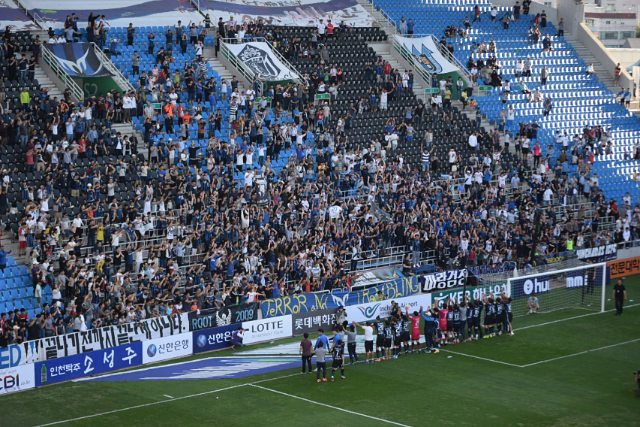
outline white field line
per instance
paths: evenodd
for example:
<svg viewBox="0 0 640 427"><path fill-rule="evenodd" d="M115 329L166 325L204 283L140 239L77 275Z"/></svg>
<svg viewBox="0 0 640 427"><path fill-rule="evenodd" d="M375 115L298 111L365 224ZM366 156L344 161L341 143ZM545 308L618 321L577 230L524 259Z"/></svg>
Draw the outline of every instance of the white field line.
<svg viewBox="0 0 640 427"><path fill-rule="evenodd" d="M457 355L471 358L490 362L494 363L508 366L513 367L520 368L523 366L506 362L492 359L474 355L469 354L450 350L441 348L440 351Z"/></svg>
<svg viewBox="0 0 640 427"><path fill-rule="evenodd" d="M556 357L527 364L519 366L525 368L537 365L559 360L573 357L589 353L603 350L633 343L640 341L640 338L630 340L610 345L600 347L579 352L567 355Z"/></svg>
<svg viewBox="0 0 640 427"><path fill-rule="evenodd" d="M175 397L165 394L162 396L169 398L167 399L172 399Z"/></svg>
<svg viewBox="0 0 640 427"><path fill-rule="evenodd" d="M306 402L312 404L329 408L334 410L339 411L358 416L370 419L384 423L398 426L403 427L411 427L407 425L386 419L373 416L354 411L339 407L316 401L298 396L273 389L253 384L250 384L251 387L256 388L270 392Z"/></svg>
<svg viewBox="0 0 640 427"><path fill-rule="evenodd" d="M301 373L296 373L277 377L265 379L257 381L239 384L222 388L207 391L168 399L159 401L146 403L107 411L98 413L61 420L43 424L41 424L37 427L42 427L69 423L80 420L90 419L121 412L153 406L161 405L167 403L213 394L238 388L270 381L288 378L293 376L302 375Z"/></svg>
<svg viewBox="0 0 640 427"><path fill-rule="evenodd" d="M561 319L546 322L538 324L530 325L515 329L513 331L520 331L528 329L535 328L548 325L581 318L613 312L616 310L614 309L610 309L603 312L594 312ZM640 306L640 303L628 305L624 307L625 309L632 308Z"/></svg>

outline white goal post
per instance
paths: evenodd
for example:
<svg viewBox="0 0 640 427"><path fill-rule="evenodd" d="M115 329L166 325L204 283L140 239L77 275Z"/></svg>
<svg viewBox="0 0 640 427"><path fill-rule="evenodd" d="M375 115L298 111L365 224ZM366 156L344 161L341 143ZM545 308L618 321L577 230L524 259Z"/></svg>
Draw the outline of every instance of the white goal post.
<svg viewBox="0 0 640 427"><path fill-rule="evenodd" d="M512 299L514 316L519 316L535 312L545 313L562 310L588 310L605 312L607 280L607 263L603 263L587 264L576 267L547 271L528 275L511 277L506 280L506 292ZM538 310L532 310L529 303L532 296L538 299Z"/></svg>

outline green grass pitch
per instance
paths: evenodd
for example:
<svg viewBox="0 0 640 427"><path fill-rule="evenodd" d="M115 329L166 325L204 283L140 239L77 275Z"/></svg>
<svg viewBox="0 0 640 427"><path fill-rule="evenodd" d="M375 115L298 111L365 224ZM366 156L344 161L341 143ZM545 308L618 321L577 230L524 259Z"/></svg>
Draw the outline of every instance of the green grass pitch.
<svg viewBox="0 0 640 427"><path fill-rule="evenodd" d="M626 281L630 301L622 317L614 316L613 312L590 314L584 310L574 310L516 318L516 334L447 347L437 355L416 354L370 365L347 366L347 379L329 383L316 384L314 375L302 375L293 369L239 379L129 382L78 382L52 386L0 398L0 426L29 426L58 422L62 425L93 426L197 426L208 425L231 426L412 426L435 425L467 426L640 426L640 396L635 393L632 373L640 368L640 281L639 277ZM230 350L213 355L231 355Z"/></svg>

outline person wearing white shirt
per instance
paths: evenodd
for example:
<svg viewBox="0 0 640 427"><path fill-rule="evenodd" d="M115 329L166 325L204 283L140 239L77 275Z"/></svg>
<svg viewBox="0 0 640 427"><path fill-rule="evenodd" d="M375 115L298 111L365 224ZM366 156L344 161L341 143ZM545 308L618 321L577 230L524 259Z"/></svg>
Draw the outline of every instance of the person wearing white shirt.
<svg viewBox="0 0 640 427"><path fill-rule="evenodd" d="M550 187L547 187L543 194L543 201L545 205L550 205L553 197L553 192Z"/></svg>
<svg viewBox="0 0 640 427"><path fill-rule="evenodd" d="M474 150L478 150L478 142L477 137L475 132L473 132L469 135L468 142L469 146Z"/></svg>

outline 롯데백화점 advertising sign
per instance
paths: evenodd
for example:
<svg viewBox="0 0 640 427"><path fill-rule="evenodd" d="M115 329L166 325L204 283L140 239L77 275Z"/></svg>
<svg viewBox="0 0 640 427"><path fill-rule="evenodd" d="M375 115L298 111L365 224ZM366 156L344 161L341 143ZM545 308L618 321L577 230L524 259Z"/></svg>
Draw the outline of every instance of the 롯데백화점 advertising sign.
<svg viewBox="0 0 640 427"><path fill-rule="evenodd" d="M100 350L61 358L44 362L37 362L35 366L36 387L43 385L57 383L87 376L99 374L137 366L142 364L143 359L141 342L134 342L129 344L112 348L105 350Z"/></svg>
<svg viewBox="0 0 640 427"><path fill-rule="evenodd" d="M9 368L0 370L0 395L27 390L35 387L34 368L34 364L27 364L29 365L16 366Z"/></svg>
<svg viewBox="0 0 640 427"><path fill-rule="evenodd" d="M432 299L431 294L417 294L412 296L375 302L359 305L346 307L347 319L348 322L355 322L373 321L377 317L384 318L389 317L392 306L392 302L397 302L400 308L404 313L406 307L410 312L417 311L422 307L425 309L431 306Z"/></svg>
<svg viewBox="0 0 640 427"><path fill-rule="evenodd" d="M191 355L193 352L192 333L189 332L180 334L174 336L159 338L143 342L143 364L157 362Z"/></svg>
<svg viewBox="0 0 640 427"><path fill-rule="evenodd" d="M232 346L232 333L241 325L227 325L221 327L199 330L193 333L193 349L194 353L198 353L223 349Z"/></svg>
<svg viewBox="0 0 640 427"><path fill-rule="evenodd" d="M293 315L293 335L299 335L316 331L319 329L331 330L336 320L336 315L337 309L329 309L327 310L322 310L313 312L297 314Z"/></svg>
<svg viewBox="0 0 640 427"><path fill-rule="evenodd" d="M242 327L246 329L243 340L243 344L248 344L273 340L292 336L292 316L289 315L277 317L247 322L243 322Z"/></svg>

